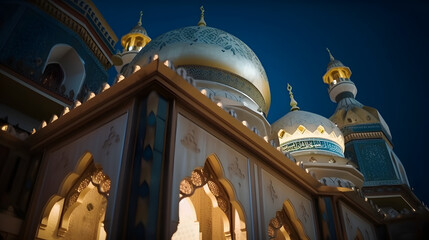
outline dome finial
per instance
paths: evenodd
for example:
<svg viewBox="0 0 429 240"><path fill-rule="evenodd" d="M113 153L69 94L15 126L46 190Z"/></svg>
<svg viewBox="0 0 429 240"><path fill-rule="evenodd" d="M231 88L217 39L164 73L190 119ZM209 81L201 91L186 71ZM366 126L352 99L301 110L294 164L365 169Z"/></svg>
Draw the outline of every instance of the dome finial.
<svg viewBox="0 0 429 240"><path fill-rule="evenodd" d="M328 51L330 59L330 61L334 61L335 60L333 56L328 48L325 49Z"/></svg>
<svg viewBox="0 0 429 240"><path fill-rule="evenodd" d="M287 89L289 92L290 97L291 101L290 100L291 111L299 110L300 108L296 105L298 104L294 98L292 91L292 88L290 84L288 82L287 87Z"/></svg>
<svg viewBox="0 0 429 240"><path fill-rule="evenodd" d="M201 13L200 21L198 22L198 26L206 26L206 23L204 19L204 13L205 11L203 6L200 7Z"/></svg>
<svg viewBox="0 0 429 240"><path fill-rule="evenodd" d="M142 24L142 16L143 14L141 10L140 13L140 17L138 22L138 26L141 26Z"/></svg>

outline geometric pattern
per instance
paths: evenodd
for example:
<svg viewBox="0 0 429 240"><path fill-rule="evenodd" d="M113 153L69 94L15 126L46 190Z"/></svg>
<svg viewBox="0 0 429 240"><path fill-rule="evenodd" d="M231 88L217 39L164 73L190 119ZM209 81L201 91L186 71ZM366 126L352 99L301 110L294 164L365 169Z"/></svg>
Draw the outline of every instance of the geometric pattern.
<svg viewBox="0 0 429 240"><path fill-rule="evenodd" d="M164 158L164 148L168 109L168 102L156 93L152 91L141 103L139 123L132 170L131 191L128 209L127 239L157 239L156 233L160 196L162 165Z"/></svg>

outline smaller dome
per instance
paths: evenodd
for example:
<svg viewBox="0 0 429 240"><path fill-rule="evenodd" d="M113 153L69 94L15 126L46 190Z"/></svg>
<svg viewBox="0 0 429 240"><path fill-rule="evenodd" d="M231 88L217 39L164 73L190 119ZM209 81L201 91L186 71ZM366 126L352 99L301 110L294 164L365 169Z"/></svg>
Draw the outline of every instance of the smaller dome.
<svg viewBox="0 0 429 240"><path fill-rule="evenodd" d="M282 150L293 153L310 152L315 152L333 154L344 158L344 138L342 133L336 125L328 119L322 116L310 112L297 110L298 111L292 111L287 114L275 122L272 126L273 134L276 134L279 139L279 143Z"/></svg>
<svg viewBox="0 0 429 240"><path fill-rule="evenodd" d="M140 25L136 25L135 27L131 29L129 33L138 33L142 34L146 36L148 36L146 29Z"/></svg>
<svg viewBox="0 0 429 240"><path fill-rule="evenodd" d="M340 67L345 67L341 61L334 59L332 60L328 63L327 70L328 71L333 68Z"/></svg>

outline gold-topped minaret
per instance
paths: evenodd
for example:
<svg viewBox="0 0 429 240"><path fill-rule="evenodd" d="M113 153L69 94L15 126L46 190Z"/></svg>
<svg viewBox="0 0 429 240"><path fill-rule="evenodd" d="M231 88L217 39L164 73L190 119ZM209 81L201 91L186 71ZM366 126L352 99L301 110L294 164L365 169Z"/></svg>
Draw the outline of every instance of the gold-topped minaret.
<svg viewBox="0 0 429 240"><path fill-rule="evenodd" d="M340 80L345 79L349 79L351 75L351 71L349 67L343 65L340 61L335 59L332 54L330 50L327 48L326 49L330 57L330 61L327 68L327 71L323 77L323 79L324 83L329 84L335 84L339 82Z"/></svg>
<svg viewBox="0 0 429 240"><path fill-rule="evenodd" d="M206 23L204 17L204 13L205 11L203 6L200 7L201 12L200 21L198 22L198 26L206 26Z"/></svg>
<svg viewBox="0 0 429 240"><path fill-rule="evenodd" d="M146 31L144 27L142 27L142 18L143 14L141 10L140 13L140 17L138 22L136 26L133 28L131 30L128 34L124 35L121 39L121 44L124 48L123 52L132 51L140 51L145 45L151 41L151 40Z"/></svg>
<svg viewBox="0 0 429 240"><path fill-rule="evenodd" d="M350 79L352 73L349 67L345 66L342 62L334 58L330 50L327 47L326 49L329 55L330 61L327 66L327 70L323 77L323 82L328 85L329 85L328 89L331 101L338 103L342 98L353 96L353 99L357 93L357 89L354 83Z"/></svg>
<svg viewBox="0 0 429 240"><path fill-rule="evenodd" d="M294 98L292 91L292 88L290 84L288 82L287 87L288 92L289 90L289 94L291 101L290 100L291 111L299 110L300 108L296 105L298 104Z"/></svg>
<svg viewBox="0 0 429 240"><path fill-rule="evenodd" d="M125 69L124 66L128 64L137 54L137 53L151 41L151 39L148 35L144 27L142 27L142 18L143 14L140 10L140 16L136 26L131 29L130 32L125 35L121 38L121 44L123 48L123 51L116 54L112 57L112 60L118 73L122 73Z"/></svg>

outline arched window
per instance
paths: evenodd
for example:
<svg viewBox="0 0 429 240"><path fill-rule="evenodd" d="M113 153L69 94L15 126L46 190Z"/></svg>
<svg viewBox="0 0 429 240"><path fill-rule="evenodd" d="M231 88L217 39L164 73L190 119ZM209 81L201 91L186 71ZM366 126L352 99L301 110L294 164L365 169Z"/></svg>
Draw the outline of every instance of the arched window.
<svg viewBox="0 0 429 240"><path fill-rule="evenodd" d="M305 232L301 223L296 216L295 211L290 201L286 200L283 204L282 210L276 212L276 216L270 220L268 228L268 235L269 239L282 240L296 240L309 239Z"/></svg>
<svg viewBox="0 0 429 240"><path fill-rule="evenodd" d="M51 90L61 94L73 100L76 98L76 93L79 93L86 75L84 62L75 49L68 45L64 44L56 44L51 50L48 56L41 80L42 85Z"/></svg>
<svg viewBox="0 0 429 240"><path fill-rule="evenodd" d="M98 239L96 240L106 239L107 235L104 229L104 220L107 204L107 198L109 194L111 181L109 177L104 173L102 168L95 165L91 154L87 153L79 160L79 163L74 172L70 173L64 180L58 193L51 197L45 207L40 225L37 234L37 239Z"/></svg>
<svg viewBox="0 0 429 240"><path fill-rule="evenodd" d="M229 194L234 192L229 184L224 185L222 180L222 174L215 170L220 168L212 165L218 163L214 157L209 157L203 168L196 168L189 177L184 178L180 185L179 218L179 223L177 227L177 231L172 236L172 240L185 239L247 239L246 234L246 228L244 218L244 214L239 203Z"/></svg>
<svg viewBox="0 0 429 240"><path fill-rule="evenodd" d="M333 71L332 74L333 80L337 80L338 81L340 77L340 75L338 71Z"/></svg>
<svg viewBox="0 0 429 240"><path fill-rule="evenodd" d="M55 92L59 91L60 87L63 82L64 78L64 73L60 65L56 63L52 63L47 65L42 75L41 80L42 85L46 88L50 90Z"/></svg>
<svg viewBox="0 0 429 240"><path fill-rule="evenodd" d="M136 47L143 47L143 42L144 44L143 40L144 39L140 37L136 37L135 42Z"/></svg>

